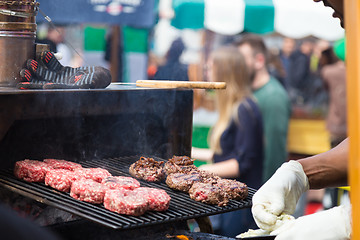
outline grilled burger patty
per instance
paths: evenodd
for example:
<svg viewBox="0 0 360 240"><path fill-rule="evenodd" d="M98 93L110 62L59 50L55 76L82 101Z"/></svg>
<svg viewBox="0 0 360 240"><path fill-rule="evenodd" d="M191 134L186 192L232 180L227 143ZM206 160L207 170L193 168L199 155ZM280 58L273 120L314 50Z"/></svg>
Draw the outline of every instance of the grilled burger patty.
<svg viewBox="0 0 360 240"><path fill-rule="evenodd" d="M226 193L225 197L229 199L240 200L245 199L248 195L248 189L247 185L241 182L235 180L227 179L219 179L214 185L219 187L224 190L225 195Z"/></svg>
<svg viewBox="0 0 360 240"><path fill-rule="evenodd" d="M185 156L173 156L173 158L169 159L164 165L164 171L166 175L177 172L188 172L195 169L196 168L193 164L194 160L189 157Z"/></svg>
<svg viewBox="0 0 360 240"><path fill-rule="evenodd" d="M157 161L152 158L141 157L139 160L132 164L129 168L129 172L131 176L151 182L157 182L163 180L165 176L163 170L163 161Z"/></svg>
<svg viewBox="0 0 360 240"><path fill-rule="evenodd" d="M216 204L220 206L226 205L230 199L239 200L245 199L248 194L248 188L245 184L235 180L223 179L215 175L215 174L200 170L195 165L178 165L174 163L174 160L170 161L164 164L167 166L167 170L169 173L166 179L166 183L170 188L181 191L189 192L191 198L196 201L200 201L209 204ZM171 173L172 171L176 171L175 173ZM181 164L181 161L177 162Z"/></svg>
<svg viewBox="0 0 360 240"><path fill-rule="evenodd" d="M166 184L171 188L180 191L188 192L189 190L195 182L200 182L202 179L200 172L196 171L192 171L188 173L172 173L167 176L166 180Z"/></svg>
<svg viewBox="0 0 360 240"><path fill-rule="evenodd" d="M197 170L197 167L193 165L179 165L172 163L166 162L164 165L164 171L166 175L168 175L172 173L187 173L192 171Z"/></svg>
<svg viewBox="0 0 360 240"><path fill-rule="evenodd" d="M245 184L235 180L216 178L205 179L201 182L197 182L193 184L189 191L190 198L195 199L193 200L199 201L210 204L216 204L220 206L224 206L228 203L230 199L237 200L241 200L246 198L248 194L248 188Z"/></svg>
<svg viewBox="0 0 360 240"><path fill-rule="evenodd" d="M196 201L204 202L204 203L217 205L220 206L226 205L229 200L225 197L226 195L223 189L216 185L209 183L199 182L195 182L192 186L189 191L190 198Z"/></svg>
<svg viewBox="0 0 360 240"><path fill-rule="evenodd" d="M246 198L248 194L248 187L243 183L235 180L227 179L223 179L219 177L215 176L208 177L203 177L202 181L198 183L194 183L189 192L191 198L195 200L211 204L216 204L220 206L225 205L231 199L237 200L241 200Z"/></svg>
<svg viewBox="0 0 360 240"><path fill-rule="evenodd" d="M194 160L187 156L176 156L174 155L168 162L183 166L192 165L193 165L194 161Z"/></svg>

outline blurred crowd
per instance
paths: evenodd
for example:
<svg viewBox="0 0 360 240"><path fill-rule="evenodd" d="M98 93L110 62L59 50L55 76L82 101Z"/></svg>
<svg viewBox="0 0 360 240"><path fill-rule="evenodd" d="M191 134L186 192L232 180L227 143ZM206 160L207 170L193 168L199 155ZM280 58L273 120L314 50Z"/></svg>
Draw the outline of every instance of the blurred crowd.
<svg viewBox="0 0 360 240"><path fill-rule="evenodd" d="M326 40L309 37L302 39L295 39L276 36L276 42L269 40L269 36L261 36L266 44L267 50L266 56L267 60L267 69L270 75L279 82L286 91L291 103L292 113L292 117L326 119L327 121L327 128L331 136L332 147L334 142L338 142L346 137L346 72L344 60L344 56L334 51L334 43ZM150 53L148 68L148 79L175 80L208 81L208 77L206 73L207 61L211 52L222 46L227 45L235 44L237 40L242 38L241 33L240 36L231 37L227 37L216 43L210 43L211 46L205 42L200 63L184 63L181 59L181 55L185 51L186 47L180 36L176 38L170 47L164 58L160 58ZM211 111L215 111L215 101L212 92L200 90L194 91L194 111L202 107Z"/></svg>
<svg viewBox="0 0 360 240"><path fill-rule="evenodd" d="M264 36L244 33L236 36L216 36L208 32L204 36L204 41L199 60L195 62L187 62L182 59L188 45L181 36L176 37L169 47L167 52L161 57L150 51L147 55L147 79L185 81L219 81L228 83L226 90L194 90L194 121L203 121L210 127L204 148L192 147L192 157L205 163L201 168L225 178L235 179L245 183L252 188L257 189L269 179L282 164L292 158L288 150L288 133L290 118L313 118L325 120L330 137L329 141L333 148L347 137L346 116L346 71L344 59L334 52L334 43L312 37L297 39L279 36ZM216 234L233 237L252 228L257 228L249 208L210 217ZM63 66L81 65L80 61L74 61L64 43L64 26L57 26L57 30L49 28L43 38L36 41L50 44L51 51L62 53ZM297 213L299 217L305 213L307 202L320 202L327 198L326 203L319 204L320 208L329 208L337 204L337 192L333 188L310 193L300 202ZM123 51L120 45L118 55L119 81L123 81L121 73L123 68ZM105 60L109 61L114 56L110 55L114 46L108 37Z"/></svg>
<svg viewBox="0 0 360 240"><path fill-rule="evenodd" d="M288 151L288 129L291 118L309 118L324 119L330 136L331 147L335 146L347 137L346 119L346 71L344 61L335 54L334 43L311 37L303 39L293 39L285 37L277 37L277 44L271 44L266 37L253 34L241 34L233 38L227 38L216 45L204 49L201 64L184 64L181 60L181 54L186 48L180 36L172 43L163 61L158 61L154 55L150 58L148 75L150 79L197 81L222 81L227 83L227 90L218 91L194 90L194 120L198 111L205 109L218 114L209 131L206 148L193 147L191 157L209 163L199 166L204 170L212 172L222 177L234 179L244 182L250 187L257 189L271 177L282 164L292 158ZM249 210L242 210L210 217L216 234L232 237L251 228L257 228ZM329 208L337 204L337 198L332 188L325 191L310 192L298 206L297 216L305 215L308 202L319 202L326 198L327 204L320 204L320 208Z"/></svg>

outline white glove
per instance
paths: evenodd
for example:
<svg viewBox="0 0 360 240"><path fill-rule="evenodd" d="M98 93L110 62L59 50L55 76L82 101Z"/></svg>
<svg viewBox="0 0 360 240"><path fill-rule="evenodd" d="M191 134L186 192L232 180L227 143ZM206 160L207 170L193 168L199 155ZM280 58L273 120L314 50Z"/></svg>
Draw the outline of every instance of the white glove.
<svg viewBox="0 0 360 240"><path fill-rule="evenodd" d="M277 235L276 240L289 240L287 239L296 240L310 239L323 240L345 240L350 239L351 233L351 206L339 206L328 210L301 217L295 220L287 222L281 227L271 233L271 235Z"/></svg>
<svg viewBox="0 0 360 240"><path fill-rule="evenodd" d="M247 230L249 231L240 234L236 236L236 238L240 238L251 237L269 235L274 235L273 232L268 231L263 229L258 229L254 230L252 229ZM283 215L278 216L275 225L275 229L281 226L286 224L286 222L290 221L294 221L295 219L294 217L286 214L281 214Z"/></svg>
<svg viewBox="0 0 360 240"><path fill-rule="evenodd" d="M253 216L255 221L260 228L271 232L282 225L277 223L279 214L293 214L295 210L297 201L303 193L309 189L309 185L307 177L304 172L302 166L299 162L292 160L282 165L275 173L254 195L252 199L253 204L252 209Z"/></svg>

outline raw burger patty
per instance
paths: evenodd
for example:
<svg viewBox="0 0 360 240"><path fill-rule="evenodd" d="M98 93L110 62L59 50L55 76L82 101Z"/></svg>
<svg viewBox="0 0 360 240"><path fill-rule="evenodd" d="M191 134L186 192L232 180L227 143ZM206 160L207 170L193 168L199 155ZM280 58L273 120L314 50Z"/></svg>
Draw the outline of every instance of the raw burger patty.
<svg viewBox="0 0 360 240"><path fill-rule="evenodd" d="M163 180L165 176L163 170L163 161L157 161L152 158L141 157L139 160L132 164L129 168L129 172L131 176L151 182L157 182Z"/></svg>
<svg viewBox="0 0 360 240"><path fill-rule="evenodd" d="M48 163L52 168L57 169L64 169L74 171L75 169L82 168L82 166L80 164L64 160L50 159L44 159L44 162Z"/></svg>
<svg viewBox="0 0 360 240"><path fill-rule="evenodd" d="M34 160L30 160L26 159L21 161L16 162L14 170L14 174L17 178L22 179L29 182L44 182L46 173L48 170L53 169L47 163L40 161Z"/></svg>
<svg viewBox="0 0 360 240"><path fill-rule="evenodd" d="M128 190L132 190L136 188L140 187L140 183L135 179L131 177L119 176L109 176L111 177L107 177L102 180L102 184L106 185L107 186L111 189L123 188Z"/></svg>
<svg viewBox="0 0 360 240"><path fill-rule="evenodd" d="M104 199L104 207L109 210L121 214L139 216L145 213L148 209L148 203L147 198L140 193L133 191L122 189L111 189L106 192Z"/></svg>
<svg viewBox="0 0 360 240"><path fill-rule="evenodd" d="M45 178L45 184L48 185L53 188L63 192L69 192L72 184L74 181L79 179L79 176L75 174L75 172L69 170L61 169L54 169L47 171Z"/></svg>
<svg viewBox="0 0 360 240"><path fill-rule="evenodd" d="M164 190L153 188L144 187L140 187L134 190L134 191L139 193L146 197L148 201L149 205L149 210L152 211L164 211L168 209L169 207L171 197Z"/></svg>
<svg viewBox="0 0 360 240"><path fill-rule="evenodd" d="M75 169L75 173L82 176L82 177L87 179L91 179L99 183L101 183L104 178L111 176L111 175L107 170L100 168L83 168L79 169Z"/></svg>
<svg viewBox="0 0 360 240"><path fill-rule="evenodd" d="M103 202L106 190L109 188L102 184L90 179L81 179L73 182L70 192L70 196L78 200L79 200L92 203L99 204Z"/></svg>

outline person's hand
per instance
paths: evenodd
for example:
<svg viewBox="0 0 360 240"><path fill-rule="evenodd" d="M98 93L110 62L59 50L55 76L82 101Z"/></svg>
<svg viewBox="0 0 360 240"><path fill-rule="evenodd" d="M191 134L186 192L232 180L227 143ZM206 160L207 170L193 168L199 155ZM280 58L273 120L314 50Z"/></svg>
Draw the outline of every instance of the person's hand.
<svg viewBox="0 0 360 240"><path fill-rule="evenodd" d="M300 163L292 160L282 165L275 173L254 195L252 199L253 204L252 209L253 216L256 223L261 229L272 231L281 226L277 221L279 216L282 214L293 214L295 210L297 201L303 193L309 189L308 179L307 178Z"/></svg>
<svg viewBox="0 0 360 240"><path fill-rule="evenodd" d="M263 229L258 229L254 230L252 229L247 230L249 231L240 234L235 237L237 238L254 237L258 236L273 235L274 235L274 231L265 230ZM285 214L281 214L281 215L277 217L277 220L274 227L276 230L276 228L286 224L287 222L291 221L295 221L295 219L293 216Z"/></svg>
<svg viewBox="0 0 360 240"><path fill-rule="evenodd" d="M271 235L277 235L276 240L285 240L290 239L295 240L312 239L321 240L330 239L345 240L350 239L351 233L351 206L339 206L328 210L301 217L293 221L289 221L279 228L271 233Z"/></svg>

